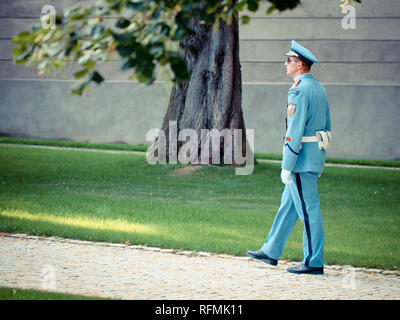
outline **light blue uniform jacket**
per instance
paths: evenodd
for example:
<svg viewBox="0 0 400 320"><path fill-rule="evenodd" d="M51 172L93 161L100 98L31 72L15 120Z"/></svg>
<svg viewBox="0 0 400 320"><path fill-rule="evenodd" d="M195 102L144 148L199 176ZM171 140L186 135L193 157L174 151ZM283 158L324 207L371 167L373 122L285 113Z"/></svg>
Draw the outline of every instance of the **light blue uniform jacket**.
<svg viewBox="0 0 400 320"><path fill-rule="evenodd" d="M294 172L313 172L322 173L325 161L326 151L318 148L318 142L301 143L302 136L315 136L317 131L327 130L331 130L330 112L325 89L310 73L305 73L295 78L295 84L289 89L287 104L287 128L285 136L283 155L282 168Z"/></svg>

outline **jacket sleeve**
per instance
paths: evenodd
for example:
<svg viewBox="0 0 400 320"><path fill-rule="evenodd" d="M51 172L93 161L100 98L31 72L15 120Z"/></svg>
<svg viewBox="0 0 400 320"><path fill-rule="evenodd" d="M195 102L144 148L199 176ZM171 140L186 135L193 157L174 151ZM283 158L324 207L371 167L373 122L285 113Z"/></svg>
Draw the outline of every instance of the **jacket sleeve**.
<svg viewBox="0 0 400 320"><path fill-rule="evenodd" d="M331 124L330 111L329 104L327 107L326 119L325 128L327 131L331 131Z"/></svg>
<svg viewBox="0 0 400 320"><path fill-rule="evenodd" d="M288 99L287 116L287 129L285 137L283 153L283 158L281 167L286 170L293 171L296 165L296 162L300 151L301 141L304 134L305 126L307 117L307 113L309 105L309 100L305 88L296 94L291 94Z"/></svg>

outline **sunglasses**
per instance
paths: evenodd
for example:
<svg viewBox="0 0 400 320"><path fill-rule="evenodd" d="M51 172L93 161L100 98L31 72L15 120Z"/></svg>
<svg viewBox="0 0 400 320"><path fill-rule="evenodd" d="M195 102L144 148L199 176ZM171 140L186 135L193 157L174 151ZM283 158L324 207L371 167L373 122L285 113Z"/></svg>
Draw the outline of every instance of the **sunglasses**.
<svg viewBox="0 0 400 320"><path fill-rule="evenodd" d="M295 62L297 61L293 59L293 60L288 57L285 62L288 64L290 64L291 62Z"/></svg>

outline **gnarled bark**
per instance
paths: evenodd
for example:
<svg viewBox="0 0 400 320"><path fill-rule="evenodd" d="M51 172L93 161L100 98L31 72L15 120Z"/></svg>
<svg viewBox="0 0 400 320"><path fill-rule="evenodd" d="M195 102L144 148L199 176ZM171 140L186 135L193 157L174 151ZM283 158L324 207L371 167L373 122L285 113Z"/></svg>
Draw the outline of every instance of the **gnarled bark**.
<svg viewBox="0 0 400 320"><path fill-rule="evenodd" d="M196 35L187 37L182 41L183 57L186 62L191 78L188 82L174 84L170 96L168 108L163 121L162 127L166 140L166 156L171 158L171 150L177 153L185 142L180 141L176 143L174 135L170 135L170 122L175 120L178 134L181 130L189 128L197 132L199 139L198 152L199 156L206 145L200 143L201 129L215 129L221 132L224 129L229 129L232 134L233 149L242 148L238 151L242 156L246 156L246 135L242 109L242 92L241 69L239 57L239 34L237 17L234 17L230 25L221 20L216 31L213 26L200 24L198 20L193 18L190 27L195 31ZM241 129L242 134L241 141L234 141L233 136L234 129ZM224 143L221 138L220 145L220 159L224 159ZM207 162L211 163L211 152ZM232 156L233 164L236 157Z"/></svg>

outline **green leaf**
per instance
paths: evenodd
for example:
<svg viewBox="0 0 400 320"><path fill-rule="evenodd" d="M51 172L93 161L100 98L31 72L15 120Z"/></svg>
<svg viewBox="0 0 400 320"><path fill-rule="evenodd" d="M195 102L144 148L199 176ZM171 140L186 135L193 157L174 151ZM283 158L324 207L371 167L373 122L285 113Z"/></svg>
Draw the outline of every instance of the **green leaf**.
<svg viewBox="0 0 400 320"><path fill-rule="evenodd" d="M85 18L86 18L91 14L91 10L87 8L83 11L85 12L73 14L69 19L71 21L81 20L85 20Z"/></svg>
<svg viewBox="0 0 400 320"><path fill-rule="evenodd" d="M162 42L154 42L156 43L152 43L150 48L149 51L150 54L153 55L161 54L163 52L164 48L164 43Z"/></svg>
<svg viewBox="0 0 400 320"><path fill-rule="evenodd" d="M240 17L242 23L244 24L248 24L250 21L250 17L246 15L244 15Z"/></svg>
<svg viewBox="0 0 400 320"><path fill-rule="evenodd" d="M91 36L95 38L93 39L98 39L100 37L104 30L104 26L100 24L96 24L92 26L90 33Z"/></svg>
<svg viewBox="0 0 400 320"><path fill-rule="evenodd" d="M21 32L12 38L12 42L16 44L21 44L32 43L35 37L35 34L27 32Z"/></svg>
<svg viewBox="0 0 400 320"><path fill-rule="evenodd" d="M275 9L276 11L276 8L274 4L272 4L268 9L266 12L267 15L271 14Z"/></svg>
<svg viewBox="0 0 400 320"><path fill-rule="evenodd" d="M213 25L215 23L216 19L215 17L217 16L214 14L209 14L205 16L204 15L203 19L205 23L209 25Z"/></svg>
<svg viewBox="0 0 400 320"><path fill-rule="evenodd" d="M145 6L146 1L131 1L126 4L126 7L130 9L139 11L143 9Z"/></svg>
<svg viewBox="0 0 400 320"><path fill-rule="evenodd" d="M141 77L142 79L141 83L142 82L150 83L154 81L154 76L153 74L155 66L154 65L151 61L150 63L146 63L146 64L137 69L137 75Z"/></svg>
<svg viewBox="0 0 400 320"><path fill-rule="evenodd" d="M128 69L132 68L137 64L137 60L135 59L128 58L130 59L125 59L124 58L123 63L121 67L121 70L124 71Z"/></svg>
<svg viewBox="0 0 400 320"><path fill-rule="evenodd" d="M245 5L246 5L247 1L246 0L244 1L240 1L234 5L234 9L239 12L240 11L242 11L243 10Z"/></svg>
<svg viewBox="0 0 400 320"><path fill-rule="evenodd" d="M275 9L273 9L273 10L277 9L280 13L281 12L288 9L294 9L300 2L300 0L284 0L286 1L278 0L269 0L267 1L271 2Z"/></svg>
<svg viewBox="0 0 400 320"><path fill-rule="evenodd" d="M14 61L17 64L24 64L28 61L27 60L33 51L33 47L30 47L24 52L15 58Z"/></svg>
<svg viewBox="0 0 400 320"><path fill-rule="evenodd" d="M118 28L123 29L129 26L131 22L130 21L130 20L124 18L120 18L116 23L115 27L116 26Z"/></svg>
<svg viewBox="0 0 400 320"><path fill-rule="evenodd" d="M117 52L119 53L121 57L125 57L129 56L139 48L141 46L137 43L133 43L126 45L122 44L118 44L116 47Z"/></svg>
<svg viewBox="0 0 400 320"><path fill-rule="evenodd" d="M153 13L152 15L153 19L157 20L160 16L162 12L162 10L159 6Z"/></svg>
<svg viewBox="0 0 400 320"><path fill-rule="evenodd" d="M99 72L95 71L91 74L91 80L97 83L98 84L104 81L104 79Z"/></svg>
<svg viewBox="0 0 400 320"><path fill-rule="evenodd" d="M184 27L178 27L172 39L174 41L182 40L185 36L193 34L196 34L190 28Z"/></svg>
<svg viewBox="0 0 400 320"><path fill-rule="evenodd" d="M82 95L83 92L90 83L90 79L79 83L71 89L71 94L76 95Z"/></svg>
<svg viewBox="0 0 400 320"><path fill-rule="evenodd" d="M170 32L171 28L166 23L162 22L160 23L158 23L158 25L161 29L161 34L166 35L164 36L168 36Z"/></svg>
<svg viewBox="0 0 400 320"><path fill-rule="evenodd" d="M74 74L74 78L79 80L80 79L84 78L88 73L89 71L88 69L84 69L75 73Z"/></svg>
<svg viewBox="0 0 400 320"><path fill-rule="evenodd" d="M113 31L112 35L114 39L115 40L120 43L125 43L131 40L132 38L132 34L130 33L123 33L121 34L115 33Z"/></svg>
<svg viewBox="0 0 400 320"><path fill-rule="evenodd" d="M190 79L190 76L187 70L186 64L182 58L175 58L169 63L171 63L171 67L175 75L175 80L179 82L181 82L186 81Z"/></svg>
<svg viewBox="0 0 400 320"><path fill-rule="evenodd" d="M66 47L66 49L64 51L64 55L67 56L71 53L73 49L78 49L78 46L77 45L74 45Z"/></svg>
<svg viewBox="0 0 400 320"><path fill-rule="evenodd" d="M22 55L26 50L26 46L24 45L20 45L18 46L14 46L11 52L11 56L14 57L16 57Z"/></svg>
<svg viewBox="0 0 400 320"><path fill-rule="evenodd" d="M176 24L180 27L186 27L188 25L191 18L191 17L188 12L181 11L176 15L175 20Z"/></svg>
<svg viewBox="0 0 400 320"><path fill-rule="evenodd" d="M258 10L259 5L258 0L248 0L247 2L248 10L254 12Z"/></svg>
<svg viewBox="0 0 400 320"><path fill-rule="evenodd" d="M76 42L81 36L81 32L77 31L73 31L69 34L70 36L70 41L72 42Z"/></svg>
<svg viewBox="0 0 400 320"><path fill-rule="evenodd" d="M90 60L82 64L83 67L87 69L90 69L94 67L95 63L94 61Z"/></svg>

